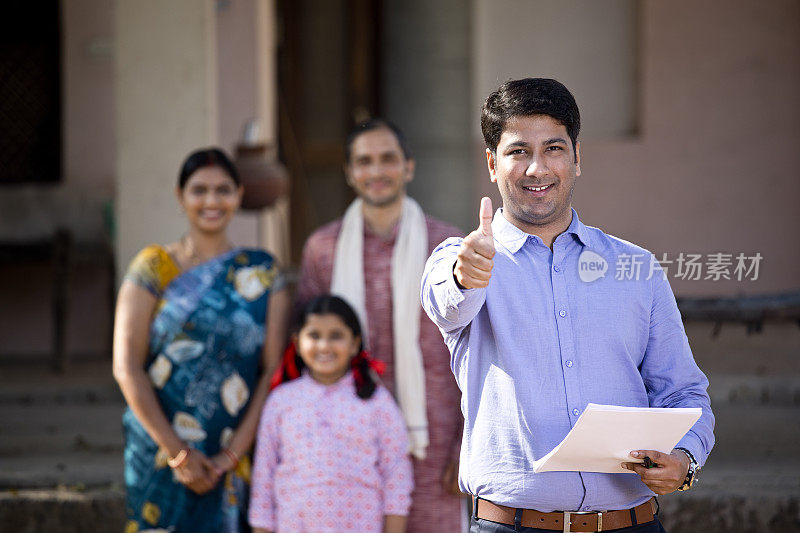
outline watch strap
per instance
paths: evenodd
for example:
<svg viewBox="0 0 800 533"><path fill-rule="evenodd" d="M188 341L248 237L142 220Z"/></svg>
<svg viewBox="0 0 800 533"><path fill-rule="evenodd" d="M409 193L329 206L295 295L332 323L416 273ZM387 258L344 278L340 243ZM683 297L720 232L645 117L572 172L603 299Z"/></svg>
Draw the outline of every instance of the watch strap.
<svg viewBox="0 0 800 533"><path fill-rule="evenodd" d="M696 475L696 473L699 469L699 465L693 455L688 449L681 447L677 447L674 449L680 450L686 454L690 462L687 472L686 476L682 485L677 489L680 491L685 491L691 488Z"/></svg>
<svg viewBox="0 0 800 533"><path fill-rule="evenodd" d="M683 451L688 457L691 463L695 465L699 464L693 455L688 449L681 447L676 447L675 449Z"/></svg>

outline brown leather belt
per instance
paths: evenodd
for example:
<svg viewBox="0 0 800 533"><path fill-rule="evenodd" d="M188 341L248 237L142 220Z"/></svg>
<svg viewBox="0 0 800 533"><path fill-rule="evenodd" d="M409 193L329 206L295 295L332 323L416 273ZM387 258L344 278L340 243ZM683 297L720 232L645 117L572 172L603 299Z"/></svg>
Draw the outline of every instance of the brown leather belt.
<svg viewBox="0 0 800 533"><path fill-rule="evenodd" d="M523 527L545 529L566 532L594 532L609 531L649 522L654 519L655 509L654 499L652 498L639 506L629 509L611 511L577 512L541 512L530 509L521 509L521 519L518 524ZM496 504L480 498L473 498L473 503L476 507L474 513L479 518L508 525L514 526L517 515L517 509Z"/></svg>

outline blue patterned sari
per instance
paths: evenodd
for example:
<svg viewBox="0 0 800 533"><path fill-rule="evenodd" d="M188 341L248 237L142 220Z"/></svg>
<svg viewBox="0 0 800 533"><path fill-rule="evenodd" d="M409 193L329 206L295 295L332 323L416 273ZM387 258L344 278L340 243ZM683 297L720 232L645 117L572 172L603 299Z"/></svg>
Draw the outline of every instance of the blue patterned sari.
<svg viewBox="0 0 800 533"><path fill-rule="evenodd" d="M223 254L181 274L162 246L151 246L138 253L125 278L150 290L159 299L150 328L149 354L145 367L165 415L181 438L191 446L210 457L218 453L226 444L247 408L259 374L265 330L267 303L271 291L280 288L282 281L272 257L264 251L239 249ZM167 462L167 454L150 437L131 410L122 415L126 443L124 455L128 521L125 533L152 529L181 532L229 532L248 531L246 507L250 476L250 457L243 457L236 471L227 473L214 490L200 496L175 480Z"/></svg>

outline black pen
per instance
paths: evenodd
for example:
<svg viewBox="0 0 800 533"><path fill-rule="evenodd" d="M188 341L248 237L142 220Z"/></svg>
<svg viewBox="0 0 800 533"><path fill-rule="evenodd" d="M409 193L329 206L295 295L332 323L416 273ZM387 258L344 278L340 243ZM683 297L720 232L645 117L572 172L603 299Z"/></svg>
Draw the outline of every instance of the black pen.
<svg viewBox="0 0 800 533"><path fill-rule="evenodd" d="M652 461L649 457L650 456L645 456L644 459L644 464L643 462L644 467L648 469L653 468L658 466L657 464Z"/></svg>

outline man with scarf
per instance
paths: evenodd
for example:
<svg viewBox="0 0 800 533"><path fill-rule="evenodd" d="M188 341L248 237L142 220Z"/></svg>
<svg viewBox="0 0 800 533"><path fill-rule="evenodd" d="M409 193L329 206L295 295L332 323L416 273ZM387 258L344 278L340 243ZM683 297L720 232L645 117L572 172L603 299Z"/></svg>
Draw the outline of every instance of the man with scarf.
<svg viewBox="0 0 800 533"><path fill-rule="evenodd" d="M449 353L436 326L421 311L418 294L425 261L434 247L448 237L464 235L457 228L425 215L417 203L406 195L406 185L413 179L415 165L402 132L386 120L372 119L355 127L348 136L345 148L345 173L347 181L358 195L343 217L320 228L311 235L305 244L296 298L299 306L318 294L330 292L344 297L358 313L365 330L365 345L374 358L387 364L383 381L396 398L403 412L408 428L415 483L408 523L408 532L430 531L432 523L458 524L461 520L461 498L457 496L457 472L463 419L460 410L460 394L449 367Z"/></svg>

